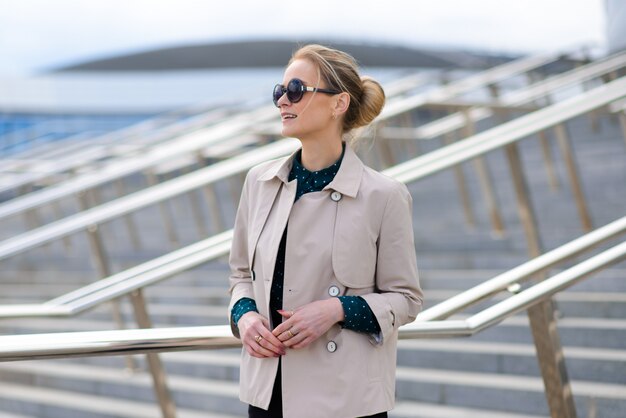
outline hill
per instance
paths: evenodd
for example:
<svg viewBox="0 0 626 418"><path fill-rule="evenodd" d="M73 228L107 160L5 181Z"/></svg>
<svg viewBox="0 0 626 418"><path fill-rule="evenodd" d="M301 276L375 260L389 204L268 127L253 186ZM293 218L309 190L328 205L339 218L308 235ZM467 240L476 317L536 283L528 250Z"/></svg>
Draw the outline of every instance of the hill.
<svg viewBox="0 0 626 418"><path fill-rule="evenodd" d="M93 60L59 68L53 71L158 71L219 68L282 67L297 47L309 43L319 43L343 50L354 56L363 66L382 67L462 68L480 69L490 67L510 60L516 57L504 56L494 56L457 50L416 49L402 46L365 44L308 39L299 41L269 40L230 42L177 46Z"/></svg>

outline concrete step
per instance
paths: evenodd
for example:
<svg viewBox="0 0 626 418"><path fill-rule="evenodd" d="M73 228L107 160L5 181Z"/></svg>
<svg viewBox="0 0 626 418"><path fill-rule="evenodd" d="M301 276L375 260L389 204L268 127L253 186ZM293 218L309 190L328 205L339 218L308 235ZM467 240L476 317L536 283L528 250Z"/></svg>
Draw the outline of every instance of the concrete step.
<svg viewBox="0 0 626 418"><path fill-rule="evenodd" d="M557 321L557 326L562 346L576 346L594 348L607 348L621 350L626 349L626 320L618 319L572 318L562 318ZM527 316L516 316L508 319L496 326L474 335L472 339L480 341L522 343L532 343ZM452 318L461 319L465 316L457 316Z"/></svg>
<svg viewBox="0 0 626 418"><path fill-rule="evenodd" d="M531 414L548 414L542 379L535 377L525 377L496 374L448 371L399 367L397 371L397 398L432 403L445 403L445 405L478 408L498 407L509 412ZM589 416L587 412L593 409L601 417L620 418L626 406L626 385L605 384L582 381L572 381L572 388L576 404L581 416Z"/></svg>
<svg viewBox="0 0 626 418"><path fill-rule="evenodd" d="M541 378L496 374L435 370L437 369L399 367L397 374L397 395L399 399L438 404L445 402L449 406L503 410L514 413L531 414L547 414ZM123 372L83 364L73 366L46 361L46 362L19 363L0 365L0 371L4 378L20 384L36 385L85 393L91 395L110 396L120 399L128 398L145 402L152 398L151 381L146 373L125 376ZM233 401L237 399L237 385L207 378L170 375L168 381L176 399L188 408L217 411L221 413L242 413L242 405ZM626 385L620 385L583 381L573 381L572 385L579 410L584 411L592 405L601 417L615 417L626 405ZM92 382L95 376L98 383Z"/></svg>
<svg viewBox="0 0 626 418"><path fill-rule="evenodd" d="M34 386L71 393L78 398L84 395L146 403L154 403L154 395L150 373L143 372L128 374L123 371L83 364L75 365L50 361L38 361L0 364L0 374L2 380L23 385ZM246 410L245 405L238 401L238 383L220 381L204 378L193 378L182 376L168 375L168 384L176 403L196 411L212 411L220 414L243 415Z"/></svg>
<svg viewBox="0 0 626 418"><path fill-rule="evenodd" d="M0 411L0 418L38 418L32 415L27 415L11 413Z"/></svg>
<svg viewBox="0 0 626 418"><path fill-rule="evenodd" d="M503 411L469 408L450 407L450 406L402 400L397 402L394 410L389 413L390 418L488 418L549 418L545 415L537 415L519 414Z"/></svg>
<svg viewBox="0 0 626 418"><path fill-rule="evenodd" d="M398 346L398 364L405 367L434 368L444 370L497 373L512 375L535 376L540 375L534 344L496 343L470 340L401 340ZM626 384L626 351L613 349L567 346L563 348L568 375L571 379L620 384Z"/></svg>
<svg viewBox="0 0 626 418"><path fill-rule="evenodd" d="M79 396L75 393L62 390L58 390L19 384L0 382L0 414L6 414L8 418L14 413L19 415L26 414L33 417L42 418L57 418L78 417L101 418L152 418L160 416L158 406L153 403L140 402L116 398L83 394ZM195 411L186 409L178 409L178 415L182 418L234 418L242 415L232 415L220 414L207 411Z"/></svg>

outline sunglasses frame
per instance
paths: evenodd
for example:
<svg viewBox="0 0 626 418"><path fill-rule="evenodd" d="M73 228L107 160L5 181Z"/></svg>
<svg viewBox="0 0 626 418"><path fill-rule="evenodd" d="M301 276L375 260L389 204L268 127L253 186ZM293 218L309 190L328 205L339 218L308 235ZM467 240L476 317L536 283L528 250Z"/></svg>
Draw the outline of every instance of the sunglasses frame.
<svg viewBox="0 0 626 418"><path fill-rule="evenodd" d="M281 84L275 84L273 91L273 101L275 106L279 107L278 102L286 93L288 100L292 103L296 103L300 101L303 97L305 92L316 92L334 95L342 93L340 91L315 87L306 86L303 81L297 78L293 78L288 82L287 87ZM289 85L295 82L295 83L299 83L300 87L296 86L296 90L289 90ZM280 96L277 95L277 90L280 89ZM299 96L291 98L290 95L297 95Z"/></svg>

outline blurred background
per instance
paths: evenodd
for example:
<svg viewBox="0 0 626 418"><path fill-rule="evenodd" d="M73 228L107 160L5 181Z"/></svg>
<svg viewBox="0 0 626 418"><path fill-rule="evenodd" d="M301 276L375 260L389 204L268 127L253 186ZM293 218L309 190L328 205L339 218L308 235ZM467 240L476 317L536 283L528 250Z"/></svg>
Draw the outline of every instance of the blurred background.
<svg viewBox="0 0 626 418"><path fill-rule="evenodd" d="M598 55L607 50L604 0L494 0L350 1L339 2L324 0L313 3L239 0L220 3L192 0L169 1L131 0L125 2L66 0L49 1L41 0L5 1L0 8L0 112L30 111L131 113L148 114L190 104L269 97L269 91L280 75L295 42L318 42L376 46L358 58L367 67L417 67L474 68L494 64L488 60L470 59L470 56L507 59L524 54L564 49L584 43ZM258 47L253 46L260 41L280 41Z"/></svg>
<svg viewBox="0 0 626 418"><path fill-rule="evenodd" d="M88 417L93 418L235 418L245 416L245 406L238 401L239 349L160 353L168 379L153 356L110 356L154 341L116 342L104 357L80 358L98 345L91 339L77 349L70 337L50 333L146 328L188 327L227 324L230 235L246 172L257 163L293 153L299 141L281 137L280 117L269 96L296 46L314 41L348 51L361 63L363 73L381 80L388 98L383 113L362 135L357 151L365 164L405 183L412 195L415 248L427 304L415 323L438 319L464 320L494 304L505 304L535 288L533 279L551 277L590 260L626 233L626 0L321 0L305 2L234 0L218 2L194 0L0 0L0 418ZM399 341L395 418L624 418L626 400L626 265L605 261L590 278L541 301L544 319L531 322L525 312L511 311L498 325L467 339L429 338ZM25 360L37 343L44 354L56 343L71 358L6 362L11 346ZM558 260L538 257L570 245L575 240L585 248L559 252ZM459 295L472 301L450 310L449 302ZM579 415L561 413L563 403L575 404ZM5 341L25 334L43 334L19 343ZM205 329L186 348L204 345ZM531 262L537 268L521 275L519 265ZM563 402L545 402L556 393Z"/></svg>

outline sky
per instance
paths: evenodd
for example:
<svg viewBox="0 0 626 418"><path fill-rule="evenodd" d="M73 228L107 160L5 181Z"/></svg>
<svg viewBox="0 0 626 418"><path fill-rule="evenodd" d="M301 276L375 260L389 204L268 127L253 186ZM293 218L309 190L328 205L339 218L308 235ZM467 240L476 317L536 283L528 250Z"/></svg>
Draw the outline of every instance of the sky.
<svg viewBox="0 0 626 418"><path fill-rule="evenodd" d="M529 53L561 49L587 42L601 49L605 47L604 0L318 0L314 1L234 0L223 1L192 0L0 0L0 74L28 74L48 68L95 58L167 46L247 39L277 38L282 39L303 39L310 36L361 42L372 42L436 48L456 48L495 53Z"/></svg>

